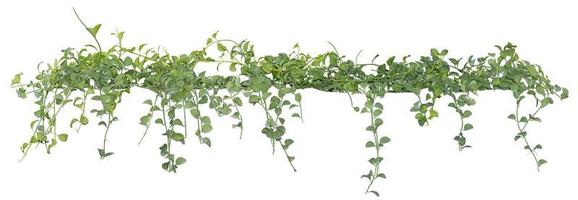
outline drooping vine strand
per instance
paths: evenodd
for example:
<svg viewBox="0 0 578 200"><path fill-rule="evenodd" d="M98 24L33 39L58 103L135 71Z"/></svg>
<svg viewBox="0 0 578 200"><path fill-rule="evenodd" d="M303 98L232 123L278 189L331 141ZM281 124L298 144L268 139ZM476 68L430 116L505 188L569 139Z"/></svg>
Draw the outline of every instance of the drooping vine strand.
<svg viewBox="0 0 578 200"><path fill-rule="evenodd" d="M458 114L460 118L460 126L458 134L453 138L458 144L458 150L461 151L467 148L471 148L471 145L466 145L466 138L462 132L467 131L473 129L473 125L464 121L464 120L472 115L472 112L468 110L464 110L465 107L475 105L476 101L467 94L461 94L458 98L453 94L448 94L452 98L452 102L448 104L448 106L454 108Z"/></svg>
<svg viewBox="0 0 578 200"><path fill-rule="evenodd" d="M536 150L542 149L542 144L531 146L525 129L530 121L541 121L536 115L544 106L554 103L553 96L562 99L568 98L568 90L551 82L539 66L519 58L514 45L496 46L499 51L483 56L463 59L449 58L447 50L432 49L430 53L412 61L408 55L397 60L393 55L380 64L378 56L365 63L349 59L339 54L332 43L332 50L316 55L303 53L298 45L294 46L291 52L257 56L250 40L237 41L219 38L217 33L211 34L203 47L185 54L169 54L143 44L131 47L123 44L124 32L114 32L118 44L103 50L98 35L101 25L89 27L81 21L94 40L97 46L89 44L77 49L67 47L55 62L38 66L38 73L29 82L23 82L21 73L15 75L11 84L16 90L18 97L25 98L32 95L38 108L30 125L32 136L20 146L24 158L32 146L42 145L49 154L58 142L67 142L69 135L56 128L60 110L70 103L78 108L78 116L70 120L69 127L79 131L81 126L89 125L91 115L98 117L105 129L98 154L103 159L114 154L105 146L114 137L112 124L121 121L115 111L118 106L122 106L121 98L135 88L141 88L153 92L144 102L147 109L140 118L141 130L139 144L148 136L151 125L160 126L163 131L159 135L166 141L159 148L162 157L167 160L160 167L169 172L176 172L178 167L186 162L185 158L177 156L174 146L193 139L211 148L213 142L207 134L214 131L224 132L208 114L207 109L214 111L220 117L228 116L235 120L232 126L240 130L238 137L242 137L244 132L253 133L260 131L245 131L240 108L248 103L261 109L266 120L261 131L271 143L273 153L280 147L292 170L297 171L294 165L295 158L288 150L295 141L291 139L286 124L290 118L298 118L303 121L301 89L312 89L325 92L347 93L354 111L368 114L371 121L366 129L372 134L364 146L375 151L374 157L370 158L371 170L361 177L370 180L365 193L380 194L373 187L377 179L386 177L381 163L384 159L382 149L391 139L377 130L385 123L381 117L386 102L379 102L385 94L406 93L414 94L417 100L410 109L420 126L425 126L440 113L434 108L437 100L446 96L451 98L449 105L460 115L460 121L456 123L454 140L458 143L459 150L472 147L466 143L464 132L474 128L466 119L473 114L467 107L476 104L470 94L488 90L506 90L512 92L516 100L516 112L508 117L515 121L518 129L515 140L523 139L538 168L547 161L538 157ZM520 104L525 96L533 96L537 103L537 111L527 116L522 116L519 112ZM362 108L355 106L351 95L364 95L366 101ZM87 112L87 104L98 102L97 109ZM187 124L187 119L191 119L194 123ZM218 70L206 70L212 66Z"/></svg>

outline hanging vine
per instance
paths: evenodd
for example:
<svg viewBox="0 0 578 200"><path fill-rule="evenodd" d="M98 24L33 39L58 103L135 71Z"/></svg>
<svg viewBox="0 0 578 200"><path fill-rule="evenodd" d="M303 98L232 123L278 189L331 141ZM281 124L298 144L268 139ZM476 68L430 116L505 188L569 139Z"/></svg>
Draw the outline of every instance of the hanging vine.
<svg viewBox="0 0 578 200"><path fill-rule="evenodd" d="M460 116L459 129L454 139L460 151L471 147L467 142L464 132L472 129L473 125L466 120L473 114L468 108L477 102L470 95L487 90L510 90L515 98L516 111L507 117L516 122L517 132L513 139L522 141L525 149L529 151L538 169L547 162L536 153L543 148L540 144L533 145L528 137L527 126L530 122L541 122L537 112L554 102L553 98L564 99L568 97L568 90L551 82L539 66L519 58L514 45L497 46L498 52L479 57L471 56L465 60L447 57L448 50L431 49L431 54L412 61L407 55L401 59L390 57L383 63L376 63L378 56L367 63L360 63L339 54L334 46L332 51L317 55L302 53L298 45L293 46L293 52L257 57L250 41L237 41L219 38L217 32L211 35L202 49L194 50L187 54L174 55L141 45L129 47L123 45L124 32L113 33L119 43L103 51L97 36L101 24L89 27L77 16L81 23L94 39L96 45L89 44L79 49L65 48L61 57L48 64L41 63L33 80L21 82L22 73L16 74L11 83L20 98L32 95L38 108L34 113L35 119L31 122L32 136L20 147L24 158L32 146L43 145L47 153L59 142L67 142L68 134L57 128L57 120L60 110L70 103L79 109L79 116L70 120L69 127L79 132L82 126L89 124L89 115L95 115L104 129L101 147L97 149L100 159L114 155L112 149L106 147L113 135L110 130L119 119L115 112L122 96L134 88L143 88L152 92L154 96L143 101L149 108L140 119L143 131L139 144L147 137L151 123L160 126L166 142L160 148L161 156L167 160L160 165L166 171L175 172L180 165L186 163L186 158L175 156L174 145L183 144L190 139L187 121L189 114L195 122L194 139L210 148L212 143L207 134L213 130L212 120L204 109L214 110L218 116L229 116L236 120L231 127L239 129L239 139L243 134L243 118L239 108L247 103L261 107L266 120L261 131L271 143L273 155L280 148L293 170L297 171L289 148L294 142L287 134L285 124L288 117L303 120L300 90L310 88L326 92L336 92L348 94L354 111L369 114L370 123L366 130L371 134L364 147L374 149L375 155L369 159L371 167L368 173L361 177L370 180L365 193L380 194L371 187L378 178L387 178L380 167L383 160L382 148L392 140L378 131L384 122L380 115L385 111L381 101L385 94L412 93L418 98L410 110L420 126L424 126L439 115L435 108L436 100L448 95L452 101L448 105ZM535 99L536 110L528 115L522 115L520 105L527 96ZM350 95L363 94L366 99L363 108L356 107ZM216 64L219 74L208 74L198 66ZM100 107L87 113L86 105L92 101L100 102ZM226 66L232 75L222 75L220 66Z"/></svg>

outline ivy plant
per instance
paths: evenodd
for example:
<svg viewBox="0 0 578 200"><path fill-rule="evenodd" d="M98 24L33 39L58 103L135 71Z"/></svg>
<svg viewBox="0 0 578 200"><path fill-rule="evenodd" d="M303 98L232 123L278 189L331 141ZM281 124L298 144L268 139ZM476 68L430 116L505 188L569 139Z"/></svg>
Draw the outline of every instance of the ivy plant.
<svg viewBox="0 0 578 200"><path fill-rule="evenodd" d="M75 12L78 19L93 39L95 44L88 44L78 49L70 48L62 50L62 55L53 62L39 64L37 73L30 81L22 81L22 73L14 75L11 85L22 99L31 95L37 107L30 125L31 131L30 138L20 146L24 158L32 146L43 146L48 154L60 142L66 142L69 136L66 130L60 129L61 123L77 132L92 121L102 126L103 135L101 147L96 150L101 160L113 155L114 149L107 148L110 129L120 120L115 112L123 96L135 88L141 88L151 91L153 95L143 101L147 108L139 119L143 132L139 144L145 139L151 125L160 126L163 131L159 134L167 140L159 148L160 154L165 160L160 167L169 172L176 172L178 167L186 163L186 159L175 154L172 147L185 144L192 140L211 148L210 134L213 130L213 120L207 113L214 112L221 117L232 117L235 121L231 126L239 130L239 138L242 138L244 123L240 107L250 104L262 109L265 119L261 133L270 141L273 155L281 149L292 170L297 171L294 163L295 157L288 151L295 141L288 136L285 124L288 119L303 119L300 90L306 89L347 94L351 100L351 95L363 95L366 101L358 106L351 102L354 111L365 114L369 123L365 129L369 134L365 146L375 153L369 160L370 167L368 173L360 176L369 180L365 193L379 194L372 186L376 180L387 178L380 166L384 159L381 149L392 140L379 132L385 123L380 116L385 112L382 99L386 94L409 93L416 95L416 100L410 108L419 126L424 126L439 115L435 107L438 99L447 96L452 99L448 105L459 115L459 127L454 138L460 151L473 147L467 143L467 136L474 126L469 118L472 114L470 107L476 104L474 97L479 91L496 90L510 91L514 98L515 112L506 117L515 122L517 130L513 135L531 155L538 171L547 161L538 155L543 145L531 143L527 129L529 122L541 122L538 113L556 100L568 98L568 89L552 83L544 73L539 65L520 59L515 45L508 43L503 46L496 46L496 51L480 57L456 58L448 57L448 50L431 49L430 55L422 56L418 59L388 57L384 63L376 62L378 56L368 62L360 62L341 56L335 48L325 53L314 55L301 52L297 43L290 52L261 56L256 55L253 44L247 40L238 41L220 38L217 31L207 39L205 46L186 54L173 55L143 44L135 46L123 46L124 32L112 33L118 43L105 50L98 41L101 24L87 26ZM61 109L70 104L78 109L78 116L62 123L59 116ZM536 109L525 115L519 106L529 98L534 101ZM209 74L198 66L208 64L216 65L219 73ZM98 109L86 110L88 103L97 103ZM189 130L188 120L194 121L194 129Z"/></svg>

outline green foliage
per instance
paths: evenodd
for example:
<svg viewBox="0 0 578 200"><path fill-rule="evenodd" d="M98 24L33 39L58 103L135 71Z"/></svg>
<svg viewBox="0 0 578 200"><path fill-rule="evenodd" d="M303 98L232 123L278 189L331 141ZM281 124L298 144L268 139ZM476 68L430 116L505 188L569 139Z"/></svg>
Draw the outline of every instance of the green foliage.
<svg viewBox="0 0 578 200"><path fill-rule="evenodd" d="M211 147L210 133L222 126L213 126L214 119L210 118L207 110L215 112L219 117L228 116L234 119L233 128L239 128L241 138L243 133L243 118L239 109L247 103L261 107L265 120L261 133L271 142L273 155L278 144L294 172L295 157L289 154L290 147L296 142L288 137L286 127L287 117L303 119L301 89L314 89L326 92L338 92L350 95L363 95L366 99L362 106L351 105L355 111L368 115L369 122L366 128L370 136L364 145L376 153L368 160L370 167L369 173L361 176L370 180L365 193L380 194L370 187L379 178L386 178L385 174L380 172L381 163L385 161L381 150L392 140L388 137L380 135L379 129L387 125L381 117L385 108L380 101L387 93L410 93L416 95L417 100L410 109L419 125L425 126L440 114L435 108L436 100L448 95L453 100L447 105L454 109L460 118L459 132L454 138L460 151L470 147L463 132L472 132L474 126L467 122L473 115L469 108L477 103L471 96L485 90L504 90L511 91L516 101L516 112L507 117L517 123L518 132L513 139L525 142L524 148L530 152L539 168L546 160L538 158L537 151L542 149L542 145L530 145L526 129L529 122L541 122L536 113L554 102L554 98L564 99L568 97L568 89L552 84L539 66L518 58L514 45L496 46L499 51L482 57L448 58L448 50L431 49L430 55L409 61L409 56L398 59L390 57L383 63L376 63L377 56L369 63L360 63L339 55L336 49L317 55L302 53L296 44L292 52L256 57L251 41L238 41L217 38L217 33L212 34L204 47L186 54L174 55L141 45L128 47L122 45L124 32L114 33L118 40L117 44L103 51L97 38L101 24L89 27L80 21L96 42L96 47L90 44L78 49L69 48L62 51L63 55L54 62L38 67L39 71L29 83L22 83L22 74L16 74L10 83L20 98L32 96L38 108L30 125L32 132L30 139L20 146L24 158L31 146L43 145L48 153L59 141L67 142L69 134L56 134L59 111L70 103L79 109L79 115L71 120L69 126L78 132L81 126L89 124L89 117L96 117L104 130L102 145L97 151L102 159L114 155L106 149L111 126L118 120L115 112L121 101L121 97L137 87L150 91L155 98L147 98L143 103L147 108L138 121L144 129L139 145L147 134L151 123L164 129L161 134L166 140L159 148L160 154L165 160L160 167L169 172L176 172L178 167L186 163L186 158L176 156L172 146L183 145L191 140L190 135L201 144ZM521 101L527 97L534 98L537 111L523 117L519 112ZM227 65L231 75L209 74L202 67ZM189 135L187 117L192 117L196 129ZM97 108L85 113L86 103L97 103Z"/></svg>

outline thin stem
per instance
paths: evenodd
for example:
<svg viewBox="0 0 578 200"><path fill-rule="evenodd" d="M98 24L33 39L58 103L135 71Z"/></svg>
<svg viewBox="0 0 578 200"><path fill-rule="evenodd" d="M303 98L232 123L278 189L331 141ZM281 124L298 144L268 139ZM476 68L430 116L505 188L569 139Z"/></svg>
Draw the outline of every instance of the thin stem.
<svg viewBox="0 0 578 200"><path fill-rule="evenodd" d="M278 141L279 143L283 148L282 148L285 154L287 159L290 164L290 165L294 171L295 172L297 172L297 170L294 166L292 162L291 157L289 156L287 151L282 142L280 140Z"/></svg>
<svg viewBox="0 0 578 200"><path fill-rule="evenodd" d="M84 91L84 95L82 100L83 102L81 115L80 115L82 119L82 116L84 116L85 112L86 103L88 92L89 91ZM82 124L81 122L77 128L76 129L77 134L82 126Z"/></svg>
<svg viewBox="0 0 578 200"><path fill-rule="evenodd" d="M239 138L241 141L243 134L243 121L242 116L240 112L238 107L234 101L233 103L233 107L234 105L235 110L238 114L240 122L240 127L239 125L240 130L240 134ZM228 91L231 97L231 99L234 99L238 93L234 95L233 95L231 91Z"/></svg>
<svg viewBox="0 0 578 200"><path fill-rule="evenodd" d="M188 135L187 124L187 117L185 105L185 101L183 100L182 105L183 117L184 123L184 127L185 137L186 139Z"/></svg>
<svg viewBox="0 0 578 200"><path fill-rule="evenodd" d="M88 27L79 16L76 10L73 8L74 13L77 18L85 28L85 29L91 33L92 38L93 37L97 44L99 51L100 52L102 52L102 49L100 44L97 38L96 39L96 35L93 35L90 31L90 27L89 29Z"/></svg>
<svg viewBox="0 0 578 200"><path fill-rule="evenodd" d="M106 146L107 138L110 128L111 125L113 120L112 121L111 115L113 115L109 113L108 116L108 121L105 132L103 140L102 149L104 154L102 156L101 154L101 159L103 159L105 158L107 153L106 150Z"/></svg>
<svg viewBox="0 0 578 200"><path fill-rule="evenodd" d="M463 138L464 138L463 134L464 124L464 119L463 117L461 108L458 108L459 105L455 96L455 95L452 94L451 97L452 97L456 112L459 114L460 118L460 128L459 132L458 137ZM461 151L464 149L465 143L463 146L458 140L458 150Z"/></svg>
<svg viewBox="0 0 578 200"><path fill-rule="evenodd" d="M40 107L41 110L44 110L45 105L48 94L48 91L46 91L41 98L42 102L42 104ZM27 155L27 154L29 150L32 145L33 144L29 144L25 150L24 150L23 154L19 160L18 161L18 162L22 162ZM37 125L35 128L33 135L34 136L38 133L39 129L38 127L41 125ZM45 117L42 117L38 123L39 124L43 124L44 126Z"/></svg>
<svg viewBox="0 0 578 200"><path fill-rule="evenodd" d="M527 148L531 154L536 164L538 173L540 170L540 166L539 161L536 154L534 150L527 139L526 134L522 134L525 130L530 119L527 119L527 121L521 123L524 123L523 127L520 126L519 110L520 104L520 100L517 100L516 105L516 111L515 116L517 127L519 131L518 135L520 135L523 139L525 143ZM540 111L542 107L541 106L531 115L534 116Z"/></svg>
<svg viewBox="0 0 578 200"><path fill-rule="evenodd" d="M148 132L152 119L154 111L153 108L157 105L157 101L159 96L157 94L156 96L153 105L151 105L150 112L149 110L148 116L150 116L148 122L146 126L146 128L138 143L138 145L140 145L144 139Z"/></svg>
<svg viewBox="0 0 578 200"><path fill-rule="evenodd" d="M261 91L258 92L260 101L259 103L263 108L266 114L266 120L268 121L270 119L272 120L273 118L268 111L267 104L266 100L264 99ZM269 139L271 140L272 148L272 154L276 153L275 152L275 146L274 139ZM268 126L271 128L275 128L276 127ZM266 124L267 126L267 121Z"/></svg>
<svg viewBox="0 0 578 200"><path fill-rule="evenodd" d="M374 114L375 110L374 105L375 98L371 97L368 101L372 102L371 103L370 111L371 119L371 126L373 127L372 131L374 142L374 146L376 151L376 155L375 159L378 159L377 163L373 164L374 166L373 173L371 177L369 177L370 181L365 193L369 193L371 187L374 182L379 176L379 172L380 162L379 157L380 159L380 149L379 136L377 131L377 127L376 127Z"/></svg>
<svg viewBox="0 0 578 200"><path fill-rule="evenodd" d="M200 118L201 118L200 114L199 105L199 98L197 92L197 90L193 90L193 92L194 98L192 99L196 109L199 113L199 115L200 116L196 117L197 125L197 130L195 134L198 136L199 141L201 144L203 143L201 133L201 123Z"/></svg>

